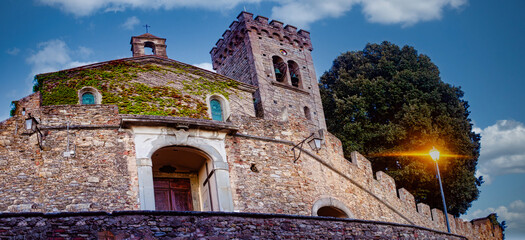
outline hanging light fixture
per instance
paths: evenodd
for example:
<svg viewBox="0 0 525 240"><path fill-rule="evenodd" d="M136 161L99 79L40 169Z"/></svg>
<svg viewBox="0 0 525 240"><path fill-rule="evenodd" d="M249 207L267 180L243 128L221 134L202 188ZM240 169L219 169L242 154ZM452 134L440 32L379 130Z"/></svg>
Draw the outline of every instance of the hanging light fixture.
<svg viewBox="0 0 525 240"><path fill-rule="evenodd" d="M28 114L28 118L25 119L25 127L27 131L30 131L30 133L33 133L37 131L38 130L37 125L38 125L38 121L33 117L32 118L31 114Z"/></svg>
<svg viewBox="0 0 525 240"><path fill-rule="evenodd" d="M290 149L294 152L294 163L298 160L303 150L302 145L303 147L304 142L308 141L308 144L312 149L313 150L317 152L321 149L322 139L322 138L317 137L316 138L315 133L313 133L311 134L303 140L297 144L292 147L294 148ZM298 149L299 151L300 152L296 155L295 149Z"/></svg>
<svg viewBox="0 0 525 240"><path fill-rule="evenodd" d="M312 139L308 141L309 146L315 151L318 152L320 150L321 146L322 139L321 138L313 137Z"/></svg>
<svg viewBox="0 0 525 240"><path fill-rule="evenodd" d="M38 127L38 122L34 117L33 118L29 112L28 116L29 117L25 119L25 124L26 134L32 135L32 134L36 132L37 134L38 146L39 144L40 149L44 149L43 144L44 146L44 137L39 128Z"/></svg>

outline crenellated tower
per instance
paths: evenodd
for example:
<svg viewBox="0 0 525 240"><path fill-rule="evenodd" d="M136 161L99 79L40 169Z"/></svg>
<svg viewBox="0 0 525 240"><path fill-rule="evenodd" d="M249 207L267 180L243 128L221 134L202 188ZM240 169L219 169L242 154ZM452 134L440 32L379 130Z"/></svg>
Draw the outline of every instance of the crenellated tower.
<svg viewBox="0 0 525 240"><path fill-rule="evenodd" d="M283 26L283 23L275 20L269 22L267 17L258 16L254 19L253 14L246 12L241 12L236 19L224 33L210 53L212 58L213 67L218 73L246 83L258 86L258 90L254 95L254 100L257 116L266 119L286 121L292 116L299 121L303 121L318 129L326 129L326 125L315 71L311 54L312 48L309 32L304 30L297 31L296 27L289 25Z"/></svg>

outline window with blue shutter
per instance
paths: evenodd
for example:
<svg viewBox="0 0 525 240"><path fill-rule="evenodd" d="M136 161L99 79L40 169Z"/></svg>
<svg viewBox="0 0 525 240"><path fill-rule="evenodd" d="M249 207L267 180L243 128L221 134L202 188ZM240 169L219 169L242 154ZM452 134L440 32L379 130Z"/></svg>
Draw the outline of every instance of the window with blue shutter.
<svg viewBox="0 0 525 240"><path fill-rule="evenodd" d="M82 94L82 104L95 104L95 99L93 94L89 92Z"/></svg>
<svg viewBox="0 0 525 240"><path fill-rule="evenodd" d="M223 121L223 112L221 104L219 100L213 99L210 102L211 110L212 120Z"/></svg>

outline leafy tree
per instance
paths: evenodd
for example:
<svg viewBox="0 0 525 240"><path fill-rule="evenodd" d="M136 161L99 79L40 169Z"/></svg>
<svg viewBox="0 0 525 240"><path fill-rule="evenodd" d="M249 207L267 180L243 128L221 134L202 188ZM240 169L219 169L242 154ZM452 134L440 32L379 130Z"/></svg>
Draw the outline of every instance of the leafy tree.
<svg viewBox="0 0 525 240"><path fill-rule="evenodd" d="M461 155L457 157L441 158L439 162L449 213L457 216L465 212L477 198L479 193L478 187L483 181L474 177L480 146L480 135L473 132L467 102L462 99L464 93L461 89L441 81L438 68L427 55L419 54L413 47L405 46L401 49L397 46L388 42L377 44L369 44L361 51L344 53L335 59L330 70L324 73L321 79L320 89L329 131L341 139L347 159L352 151L358 151L369 158L375 171L384 171L395 179L398 188L404 187L414 195L417 202L424 202L434 208L443 209L433 161L429 157L397 156L392 153L407 152L427 152L434 146L443 152Z"/></svg>

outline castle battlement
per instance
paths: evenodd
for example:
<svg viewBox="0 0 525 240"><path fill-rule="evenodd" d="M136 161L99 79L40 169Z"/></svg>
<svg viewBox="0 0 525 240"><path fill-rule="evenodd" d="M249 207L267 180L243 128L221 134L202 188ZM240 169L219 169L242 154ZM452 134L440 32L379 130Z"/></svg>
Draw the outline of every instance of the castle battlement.
<svg viewBox="0 0 525 240"><path fill-rule="evenodd" d="M379 202L375 209L367 213L367 216L355 216L358 218L365 218L369 217L378 220L384 219L391 222L393 217L397 222L420 226L445 232L447 231L444 212L435 208L431 209L426 203L416 203L414 196L407 190L403 188L398 188L394 179L387 174L381 171L373 173L371 166L371 162L364 156L357 152L352 152L350 159L345 159L342 152L342 145L339 139L330 133L325 134L325 145L327 148L320 151L320 156L325 156L320 160L333 167L341 176L345 176L352 179L352 183L356 185L357 189L361 189L364 198L371 202L375 199ZM485 236L497 236L502 229L496 228L485 218L479 220L467 221L448 214L451 232L457 234L465 236L469 239L489 239ZM359 212L359 208L355 208L349 203L357 201L355 199L347 203L344 195L339 200L346 203L349 209L355 214ZM391 216L387 216L385 209L394 214ZM355 194L355 189L350 191ZM370 216L376 214L376 216Z"/></svg>
<svg viewBox="0 0 525 240"><path fill-rule="evenodd" d="M310 32L301 29L297 31L297 27L290 25L285 25L281 22L277 20L272 20L268 22L269 18L262 16L258 16L254 18L252 13L246 12L242 12L237 16L238 21L233 21L229 28L223 33L222 38L218 40L210 52L212 58L219 61L213 63L215 69L217 68L216 64L220 64L227 56L232 54L234 49L244 37L248 33L253 32L260 38L271 38L294 48L301 49L313 50L310 38Z"/></svg>
<svg viewBox="0 0 525 240"><path fill-rule="evenodd" d="M212 60L213 68L218 73L242 82L257 86L258 88L253 97L257 116L267 119L279 120L287 120L291 115L303 117L308 123L312 123L312 131L326 128L318 87L318 83L311 55L312 45L309 32L304 30L298 30L296 26L286 25L277 20L270 20L266 17L260 16L254 17L252 13L241 12L237 18L223 34L210 52Z"/></svg>

